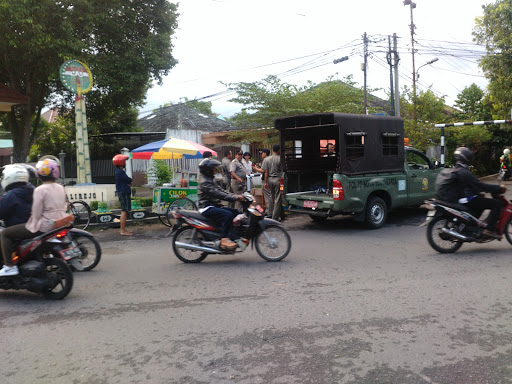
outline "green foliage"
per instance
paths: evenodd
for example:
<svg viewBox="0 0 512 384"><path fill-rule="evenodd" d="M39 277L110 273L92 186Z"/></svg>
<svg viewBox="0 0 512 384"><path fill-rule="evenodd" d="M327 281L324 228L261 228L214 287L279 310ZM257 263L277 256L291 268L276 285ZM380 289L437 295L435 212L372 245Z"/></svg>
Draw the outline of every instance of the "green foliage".
<svg viewBox="0 0 512 384"><path fill-rule="evenodd" d="M492 120L492 109L488 98L485 97L484 91L481 89L474 83L468 87L464 88L462 92L458 96L455 102L455 107L459 109L453 113L453 117L458 121L473 121Z"/></svg>
<svg viewBox="0 0 512 384"><path fill-rule="evenodd" d="M165 160L154 160L153 164L148 170L148 175L150 175L157 178L157 184L160 185L170 182L173 175L177 169L172 167L167 164Z"/></svg>
<svg viewBox="0 0 512 384"><path fill-rule="evenodd" d="M142 207L151 207L153 203L153 199L151 198L140 198L140 203Z"/></svg>
<svg viewBox="0 0 512 384"><path fill-rule="evenodd" d="M512 105L512 94L510 90L512 87L512 0L499 0L483 6L483 16L476 18L476 25L473 32L476 42L482 44L486 44L487 54L480 60L480 65L489 80L489 98L493 107L492 111L494 119L501 119L509 115Z"/></svg>
<svg viewBox="0 0 512 384"><path fill-rule="evenodd" d="M243 105L242 111L228 120L234 126L254 129L272 127L275 119L279 117L313 113L330 112L363 113L363 90L352 80L352 76L347 76L341 81L336 81L331 78L320 84L315 84L311 82L304 86L299 86L283 82L277 77L271 75L262 80L251 83L233 83L224 84L237 93L236 97L229 100ZM261 134L255 130L249 132L246 130L233 133L229 136L233 139L252 141L261 141ZM277 143L277 132L272 132L266 144ZM370 108L369 113L383 112L378 108ZM375 91L371 89L367 92Z"/></svg>
<svg viewBox="0 0 512 384"><path fill-rule="evenodd" d="M440 133L438 129L433 128L433 124L446 122L446 117L445 113L444 98L439 98L430 90L425 91L420 91L416 98L416 103L413 103L413 95L411 90L405 86L400 96L401 111L401 115L404 120L405 135L409 138L410 144L422 151L426 151L429 146L440 144Z"/></svg>
<svg viewBox="0 0 512 384"><path fill-rule="evenodd" d="M91 210L92 211L96 211L98 208L98 201L91 201L89 205Z"/></svg>
<svg viewBox="0 0 512 384"><path fill-rule="evenodd" d="M94 80L93 90L86 94L87 116L92 133L132 130L135 126L134 108L144 102L146 93L154 79L161 83L162 79L177 62L172 55L171 37L177 27L177 5L161 0L119 0L115 1L85 0L69 1L37 0L11 0L0 2L0 81L30 98L28 105L15 108L4 121L4 125L11 133L14 144L14 161L25 161L32 143L36 142L41 128L39 122L43 107L49 103L72 109L74 104L74 95L64 90L59 78L59 69L62 63L69 59L81 60L90 66Z"/></svg>

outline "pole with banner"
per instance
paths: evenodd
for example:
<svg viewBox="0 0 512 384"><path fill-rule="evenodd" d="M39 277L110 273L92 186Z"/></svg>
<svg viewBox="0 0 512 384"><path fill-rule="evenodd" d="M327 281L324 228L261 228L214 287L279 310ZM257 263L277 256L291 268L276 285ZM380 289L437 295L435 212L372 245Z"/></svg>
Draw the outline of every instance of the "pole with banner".
<svg viewBox="0 0 512 384"><path fill-rule="evenodd" d="M77 183L92 183L90 160L86 113L84 94L88 92L92 87L93 80L91 72L87 65L77 60L70 60L61 65L60 71L60 78L63 84L67 89L75 94L75 111L76 133L77 169Z"/></svg>

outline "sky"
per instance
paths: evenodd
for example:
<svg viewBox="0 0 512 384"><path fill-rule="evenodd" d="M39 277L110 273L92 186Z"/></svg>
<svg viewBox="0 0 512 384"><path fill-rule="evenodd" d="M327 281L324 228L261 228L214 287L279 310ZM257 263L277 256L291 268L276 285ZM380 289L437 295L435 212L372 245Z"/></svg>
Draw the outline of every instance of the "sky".
<svg viewBox="0 0 512 384"><path fill-rule="evenodd" d="M251 1L243 0L180 0L178 8L178 28L173 38L173 55L179 62L164 79L162 87L156 84L147 93L147 104L140 109L141 115L168 102L176 103L185 98L212 102L212 111L227 118L240 111L240 106L227 100L235 96L223 83L254 82L274 74L284 82L297 85L306 85L309 80L317 84L332 76L335 80L350 75L359 86L363 87L363 33L367 33L369 39L368 54L367 87L383 89L372 93L384 99L389 91L390 77L386 56L388 49L388 35L398 35L399 67L399 86L412 88L411 21L411 8L400 0L268 0ZM494 1L486 0L414 0L413 19L415 26L415 64L418 75L417 89L425 91L430 88L439 97L444 96L447 104L452 106L461 90L474 83L484 90L488 83L476 64L486 48L474 44L472 34L475 24L475 18L483 14L482 5ZM336 64L333 60L349 55L349 60ZM430 65L426 63L435 58L439 59Z"/></svg>

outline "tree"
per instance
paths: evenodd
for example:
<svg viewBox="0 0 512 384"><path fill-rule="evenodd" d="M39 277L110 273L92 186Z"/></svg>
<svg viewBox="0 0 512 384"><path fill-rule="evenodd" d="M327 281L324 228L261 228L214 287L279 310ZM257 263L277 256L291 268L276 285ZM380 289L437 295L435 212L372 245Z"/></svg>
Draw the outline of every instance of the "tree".
<svg viewBox="0 0 512 384"><path fill-rule="evenodd" d="M424 151L430 146L439 144L440 140L440 131L434 128L432 124L445 122L447 118L445 111L445 101L443 97L439 98L430 90L420 92L416 97L416 102L414 105L412 92L409 88L404 87L401 94L400 104L401 106L401 115L404 120L405 135L409 138L412 145L420 150ZM414 117L414 109L416 109L416 120Z"/></svg>
<svg viewBox="0 0 512 384"><path fill-rule="evenodd" d="M476 24L473 34L477 43L486 45L487 53L480 61L480 65L489 80L489 97L492 102L494 119L502 119L509 115L512 105L512 94L510 90L512 87L512 0L500 0L483 6L483 16L476 18Z"/></svg>
<svg viewBox="0 0 512 384"><path fill-rule="evenodd" d="M5 119L14 143L14 161L25 162L30 147L39 134L41 111L46 104L59 99L63 109L73 107L73 95L63 90L58 73L61 64L69 59L78 59L89 65L94 77L94 87L87 95L87 114L91 129L95 129L97 133L103 133L110 128L107 123L113 115L125 113L144 102L145 95L153 79L161 83L163 77L177 63L172 54L171 38L177 26L177 6L165 0L119 0L115 1L85 0L4 0L0 5L0 82L29 97L28 105L16 107Z"/></svg>
<svg viewBox="0 0 512 384"><path fill-rule="evenodd" d="M341 81L335 81L331 78L320 84L309 82L304 86L299 86L282 82L277 76L269 76L264 79L251 83L236 83L226 84L230 89L236 92L237 96L229 100L243 105L241 112L228 119L233 125L246 128L263 128L272 127L275 119L279 117L313 113L330 112L363 113L363 90L357 87L351 76L346 77ZM244 131L232 134L232 137L255 141L262 138L258 131L248 132ZM370 107L370 113L381 112L381 107ZM276 140L271 135L270 140Z"/></svg>
<svg viewBox="0 0 512 384"><path fill-rule="evenodd" d="M474 83L468 87L464 88L455 101L455 107L459 109L453 113L454 118L459 121L476 121L491 120L492 116L491 107L488 98L485 97L484 91L481 89Z"/></svg>

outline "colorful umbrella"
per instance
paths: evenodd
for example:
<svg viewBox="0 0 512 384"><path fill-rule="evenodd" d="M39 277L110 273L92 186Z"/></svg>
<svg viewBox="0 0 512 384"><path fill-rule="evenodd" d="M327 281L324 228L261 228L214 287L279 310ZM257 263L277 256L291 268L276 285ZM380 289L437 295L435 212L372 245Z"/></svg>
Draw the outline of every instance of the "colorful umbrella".
<svg viewBox="0 0 512 384"><path fill-rule="evenodd" d="M171 138L147 144L132 150L132 159L143 159L147 160L152 158L157 160L164 159L179 159L183 158L187 159L202 158L202 154L206 151L210 151L214 157L218 153L200 144L186 140L174 138Z"/></svg>

